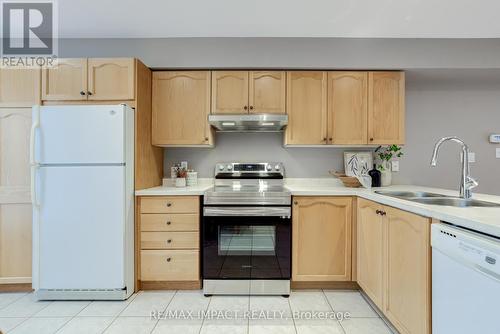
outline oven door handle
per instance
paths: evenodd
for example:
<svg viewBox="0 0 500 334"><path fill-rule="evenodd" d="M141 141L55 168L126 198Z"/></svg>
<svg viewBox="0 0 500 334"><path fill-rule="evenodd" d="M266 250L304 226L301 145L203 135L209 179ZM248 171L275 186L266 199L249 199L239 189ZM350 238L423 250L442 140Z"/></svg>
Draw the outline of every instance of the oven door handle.
<svg viewBox="0 0 500 334"><path fill-rule="evenodd" d="M291 218L291 207L204 207L203 214L205 216L247 216L270 217L276 217Z"/></svg>

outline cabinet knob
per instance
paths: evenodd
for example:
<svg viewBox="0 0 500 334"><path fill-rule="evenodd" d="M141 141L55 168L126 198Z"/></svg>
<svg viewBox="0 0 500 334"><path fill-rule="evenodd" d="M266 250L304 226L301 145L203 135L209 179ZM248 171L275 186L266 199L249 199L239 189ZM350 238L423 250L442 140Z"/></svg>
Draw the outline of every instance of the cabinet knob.
<svg viewBox="0 0 500 334"><path fill-rule="evenodd" d="M173 205L169 202L167 202L166 206L169 207L171 207Z"/></svg>
<svg viewBox="0 0 500 334"><path fill-rule="evenodd" d="M84 96L86 94L83 90L82 92L81 90L80 95Z"/></svg>
<svg viewBox="0 0 500 334"><path fill-rule="evenodd" d="M333 138L329 138L329 141L332 142L333 140Z"/></svg>
<svg viewBox="0 0 500 334"><path fill-rule="evenodd" d="M386 214L385 210L384 212L383 210L381 213L382 216L385 216Z"/></svg>
<svg viewBox="0 0 500 334"><path fill-rule="evenodd" d="M327 140L326 136L325 138L324 136L323 141L326 142Z"/></svg>
<svg viewBox="0 0 500 334"><path fill-rule="evenodd" d="M374 141L374 138L371 138L368 140L373 141Z"/></svg>
<svg viewBox="0 0 500 334"><path fill-rule="evenodd" d="M298 205L298 202L296 201L294 201L294 205Z"/></svg>
<svg viewBox="0 0 500 334"><path fill-rule="evenodd" d="M376 212L377 216L378 215L382 212L381 211L377 209Z"/></svg>
<svg viewBox="0 0 500 334"><path fill-rule="evenodd" d="M171 225L171 221L167 221L166 223L167 225Z"/></svg>
<svg viewBox="0 0 500 334"><path fill-rule="evenodd" d="M167 243L171 243L172 241L172 239L168 239L167 242Z"/></svg>
<svg viewBox="0 0 500 334"><path fill-rule="evenodd" d="M166 260L167 262L171 262L171 258L169 256Z"/></svg>
<svg viewBox="0 0 500 334"><path fill-rule="evenodd" d="M248 106L244 106L243 109L246 110L248 109Z"/></svg>
<svg viewBox="0 0 500 334"><path fill-rule="evenodd" d="M249 109L252 110L255 108L252 106L250 106Z"/></svg>
<svg viewBox="0 0 500 334"><path fill-rule="evenodd" d="M92 95L92 92L88 91L87 93L89 96Z"/></svg>
<svg viewBox="0 0 500 334"><path fill-rule="evenodd" d="M209 138L207 137L205 137L205 141L209 141Z"/></svg>

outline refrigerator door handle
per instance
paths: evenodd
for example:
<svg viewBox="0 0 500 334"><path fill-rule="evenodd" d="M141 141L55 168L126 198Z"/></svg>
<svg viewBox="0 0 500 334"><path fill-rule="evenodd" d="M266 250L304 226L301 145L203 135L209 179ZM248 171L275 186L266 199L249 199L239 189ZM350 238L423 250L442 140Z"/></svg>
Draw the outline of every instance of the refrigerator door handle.
<svg viewBox="0 0 500 334"><path fill-rule="evenodd" d="M35 160L35 139L37 127L38 129L40 125L40 106L38 105L34 105L32 111L32 125L30 133L30 163L32 166L38 163Z"/></svg>
<svg viewBox="0 0 500 334"><path fill-rule="evenodd" d="M39 168L39 164L33 164L31 167L31 201L33 206L39 209L40 205L40 204L38 200L36 182L38 172Z"/></svg>

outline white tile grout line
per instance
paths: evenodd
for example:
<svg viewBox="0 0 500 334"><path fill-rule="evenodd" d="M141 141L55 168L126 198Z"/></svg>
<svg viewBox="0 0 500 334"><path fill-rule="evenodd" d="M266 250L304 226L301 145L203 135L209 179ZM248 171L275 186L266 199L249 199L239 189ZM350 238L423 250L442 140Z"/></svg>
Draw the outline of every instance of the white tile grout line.
<svg viewBox="0 0 500 334"><path fill-rule="evenodd" d="M332 311L335 312L335 310L333 306L330 302L324 290L325 289L321 289L322 293L323 293L324 297L326 300ZM346 334L346 330L345 329L342 325L342 322L338 320L337 321L337 322L340 327L340 328L344 334Z"/></svg>
<svg viewBox="0 0 500 334"><path fill-rule="evenodd" d="M288 298L287 299L288 305L290 310L292 321L294 325L294 329L296 334L298 333L295 321L293 314L293 311L291 307L290 298L292 294L293 291L290 291L290 294Z"/></svg>
<svg viewBox="0 0 500 334"><path fill-rule="evenodd" d="M17 298L13 300L5 305L1 307L0 306L0 310L4 309L5 308L19 300L25 296L26 296L31 293L20 293L20 296ZM8 292L5 294L9 294Z"/></svg>
<svg viewBox="0 0 500 334"><path fill-rule="evenodd" d="M395 334L399 334L399 333L396 329L383 314L373 302L366 294L363 290L359 290L359 292L362 297L375 312L384 323L391 333Z"/></svg>
<svg viewBox="0 0 500 334"><path fill-rule="evenodd" d="M172 296L166 306L163 310L163 312L165 312L170 304L171 304L176 295L177 295L178 291L179 290L175 290ZM157 326L160 320L161 319L157 319L157 320L155 324L149 333L153 333L154 330ZM150 317L151 319L151 316Z"/></svg>
<svg viewBox="0 0 500 334"><path fill-rule="evenodd" d="M33 316L41 311L53 303L53 301L46 303L48 304L37 312L27 317L21 322L9 330L9 332L11 332L16 328L20 326L29 320L29 319L34 318ZM9 303L6 307L9 305L13 304L18 301L22 298L31 294L33 294L33 292L31 292L25 294L11 303Z"/></svg>

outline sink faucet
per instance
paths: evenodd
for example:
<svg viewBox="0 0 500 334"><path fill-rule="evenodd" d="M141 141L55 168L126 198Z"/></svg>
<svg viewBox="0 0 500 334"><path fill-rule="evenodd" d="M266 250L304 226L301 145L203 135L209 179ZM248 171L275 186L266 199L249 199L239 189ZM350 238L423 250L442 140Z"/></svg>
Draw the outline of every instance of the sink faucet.
<svg viewBox="0 0 500 334"><path fill-rule="evenodd" d="M462 171L460 183L460 197L466 199L470 199L472 195L471 190L472 189L478 186L478 182L470 176L469 157L469 151L468 147L462 140L455 136L451 136L449 137L443 137L435 144L434 148L431 162L431 166L434 167L437 165L437 158L439 150L442 144L447 141L452 141L457 143L461 145L463 154L462 155Z"/></svg>

